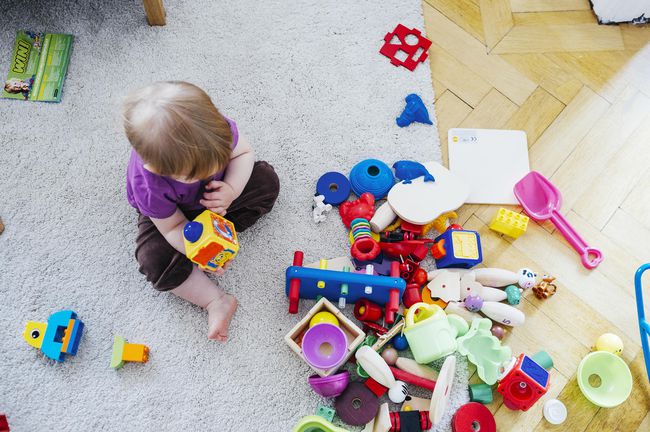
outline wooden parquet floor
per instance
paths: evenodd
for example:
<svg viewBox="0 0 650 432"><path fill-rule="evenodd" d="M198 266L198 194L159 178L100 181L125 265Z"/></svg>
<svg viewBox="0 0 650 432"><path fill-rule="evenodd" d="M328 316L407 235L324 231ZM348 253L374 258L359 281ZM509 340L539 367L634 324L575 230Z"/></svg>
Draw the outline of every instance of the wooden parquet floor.
<svg viewBox="0 0 650 432"><path fill-rule="evenodd" d="M551 354L555 362L549 393L526 413L506 409L498 393L489 408L494 413L499 431L650 431L650 388L644 367L635 312L633 277L636 267L650 260L650 26L599 26L586 0L423 0L427 37L433 41L430 54L440 140L445 154L448 128L462 127L524 129L528 134L531 168L543 173L563 192L563 213L588 242L603 249L605 261L593 272L581 267L578 256L550 224L530 224L527 233L515 241L498 235L486 227L498 207L467 205L460 209L460 224L481 233L485 266L516 270L524 266L557 277L558 294L543 302L527 292L522 306L528 318L525 326L512 330L506 340L514 353L533 353L542 348ZM618 334L625 342L624 358L630 365L636 384L627 402L610 410L591 405L581 394L575 376L579 361L587 354L598 336L606 331ZM552 426L542 418L544 400L558 398L568 407L568 420L561 426Z"/></svg>

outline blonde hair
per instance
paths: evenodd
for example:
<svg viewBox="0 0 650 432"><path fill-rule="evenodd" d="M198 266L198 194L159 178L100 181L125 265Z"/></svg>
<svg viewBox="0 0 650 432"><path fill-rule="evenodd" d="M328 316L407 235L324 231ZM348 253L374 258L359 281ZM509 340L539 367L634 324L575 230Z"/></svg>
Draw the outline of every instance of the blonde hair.
<svg viewBox="0 0 650 432"><path fill-rule="evenodd" d="M165 176L183 176L189 179L204 179L226 167L231 155L232 133L230 126L225 118L214 105L208 95L200 88L190 83L172 81L155 83L135 91L128 96L124 104L123 113L125 132L132 146L138 154L157 174Z"/></svg>

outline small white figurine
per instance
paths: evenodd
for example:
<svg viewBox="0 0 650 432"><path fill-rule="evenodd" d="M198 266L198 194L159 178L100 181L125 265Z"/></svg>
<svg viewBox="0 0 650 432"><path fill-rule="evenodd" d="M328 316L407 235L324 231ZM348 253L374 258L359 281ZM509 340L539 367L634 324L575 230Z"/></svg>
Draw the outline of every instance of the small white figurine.
<svg viewBox="0 0 650 432"><path fill-rule="evenodd" d="M333 207L329 204L324 204L325 197L322 195L317 195L313 197L314 203L312 207L313 209L312 213L314 222L318 223L322 222L326 220L327 214Z"/></svg>

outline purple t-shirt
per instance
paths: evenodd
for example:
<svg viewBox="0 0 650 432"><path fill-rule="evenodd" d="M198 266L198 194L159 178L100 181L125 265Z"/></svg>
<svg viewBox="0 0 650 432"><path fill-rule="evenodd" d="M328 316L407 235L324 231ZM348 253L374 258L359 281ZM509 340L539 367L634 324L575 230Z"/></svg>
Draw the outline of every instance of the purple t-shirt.
<svg viewBox="0 0 650 432"><path fill-rule="evenodd" d="M225 169L212 175L209 179L197 181L192 183L184 183L169 177L155 174L144 168L144 162L133 149L127 169L127 178L126 185L128 203L145 216L161 219L169 217L175 212L177 207L185 211L204 208L198 201L203 197L206 184L213 180L219 181L223 178ZM238 141L238 130L234 121L227 119L233 136L232 149L234 150Z"/></svg>

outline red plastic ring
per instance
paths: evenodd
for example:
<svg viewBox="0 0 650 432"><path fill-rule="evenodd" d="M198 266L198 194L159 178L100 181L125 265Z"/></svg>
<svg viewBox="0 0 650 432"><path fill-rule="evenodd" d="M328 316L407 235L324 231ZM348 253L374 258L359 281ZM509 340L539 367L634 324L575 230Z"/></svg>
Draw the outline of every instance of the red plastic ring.
<svg viewBox="0 0 650 432"><path fill-rule="evenodd" d="M353 257L361 261L370 261L376 258L380 254L381 250L380 246L375 240L370 237L363 237L356 239L352 246L350 252Z"/></svg>

